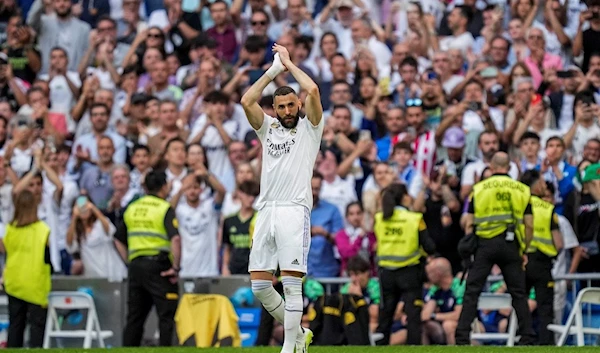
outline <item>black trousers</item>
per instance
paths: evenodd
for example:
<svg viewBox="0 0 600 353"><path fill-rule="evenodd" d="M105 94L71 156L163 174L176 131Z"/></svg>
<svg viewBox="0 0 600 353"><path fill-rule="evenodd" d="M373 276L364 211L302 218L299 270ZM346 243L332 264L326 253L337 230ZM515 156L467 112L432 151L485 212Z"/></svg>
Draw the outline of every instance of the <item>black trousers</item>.
<svg viewBox="0 0 600 353"><path fill-rule="evenodd" d="M478 298L495 263L500 267L509 292L512 298L512 305L516 313L519 324L519 330L521 337L520 344L529 345L533 343L534 335L532 327L532 321L527 302L528 298L525 283L525 272L522 267L522 259L519 253L519 244L517 240L509 242L504 239L506 235L502 234L491 239L479 238L479 245L475 255L474 261L468 273L462 309L455 335L457 345L470 345L470 338L471 324L477 316Z"/></svg>
<svg viewBox="0 0 600 353"><path fill-rule="evenodd" d="M43 344L44 335L47 313L47 309L35 304L30 303L8 295L9 324L7 344L8 348L20 348L24 346L24 331L28 322L30 326L30 337L29 348L41 348Z"/></svg>
<svg viewBox="0 0 600 353"><path fill-rule="evenodd" d="M528 263L526 269L526 293L533 287L535 289L538 315L540 323L539 332L539 340L538 344L543 345L554 345L554 334L546 328L548 325L553 323L554 311L553 305L554 299L554 283L551 272L552 268L552 259L538 251L534 253L528 254Z"/></svg>
<svg viewBox="0 0 600 353"><path fill-rule="evenodd" d="M383 334L384 338L377 342L377 345L389 345L390 334L394 316L398 302L402 299L405 302L404 309L407 315L407 328L408 332L407 341L408 345L421 345L421 312L423 304L423 296L422 265L412 266L393 270L381 268L379 270L379 278L381 290L381 299L379 315L379 323L377 331Z"/></svg>
<svg viewBox="0 0 600 353"><path fill-rule="evenodd" d="M178 283L172 284L167 277L162 277L160 273L169 269L172 265L166 256L164 258L158 257L140 257L133 260L129 265L128 282L128 311L126 327L124 331L123 346L140 346L143 335L144 325L151 308L155 306L159 320L160 346L171 346L173 342L174 318L178 303Z"/></svg>

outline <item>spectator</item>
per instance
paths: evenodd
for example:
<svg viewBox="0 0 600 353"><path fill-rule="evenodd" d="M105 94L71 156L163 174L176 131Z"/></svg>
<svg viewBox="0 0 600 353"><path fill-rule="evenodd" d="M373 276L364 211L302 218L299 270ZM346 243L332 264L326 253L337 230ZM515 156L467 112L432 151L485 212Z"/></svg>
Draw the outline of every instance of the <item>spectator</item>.
<svg viewBox="0 0 600 353"><path fill-rule="evenodd" d="M473 17L472 9L467 6L456 6L448 15L447 20L448 26L451 32L451 35L447 36L440 40L439 45L440 49L446 51L453 48L461 50L463 54L467 52L467 49L472 47L474 43L473 35L466 30Z"/></svg>
<svg viewBox="0 0 600 353"><path fill-rule="evenodd" d="M65 57L69 58L68 71L76 71L87 49L90 29L90 25L74 17L72 9L73 5L70 0L55 0L50 3L40 0L35 0L29 13L27 19L27 24L31 26L39 35L40 51L43 58L49 58L53 47L62 47L66 53ZM50 73L50 67L49 62L43 59L41 73L46 74ZM55 14L44 14L43 12L53 8Z"/></svg>
<svg viewBox="0 0 600 353"><path fill-rule="evenodd" d="M459 224L460 217L461 205L457 198L448 184L447 173L445 167L441 168L432 172L431 178L424 177L423 186L419 192L412 206L412 211L423 213L423 218L428 229L431 229L431 237L435 244L439 254L448 260L451 265L452 273L458 273L461 269L461 259L457 251L458 243L463 234Z"/></svg>
<svg viewBox="0 0 600 353"><path fill-rule="evenodd" d="M83 171L79 180L80 188L84 190L91 202L103 212L108 210L109 202L113 195L114 189L112 184L111 173L112 169L115 164L113 157L115 150L114 144L111 138L106 136L100 136L97 140L97 149L98 157L94 165L91 165ZM78 164L81 160L78 156Z"/></svg>
<svg viewBox="0 0 600 353"><path fill-rule="evenodd" d="M78 253L81 260L75 261L72 266L81 268L82 272L77 272L73 271L72 274L82 274L88 277L93 277L106 278L112 281L119 281L127 277L127 270L114 245L113 237L116 231L115 227L105 215L95 206L88 199L84 197L81 204L77 203L73 208L73 217L67 233L67 245L72 253ZM76 263L81 261L81 265Z"/></svg>
<svg viewBox="0 0 600 353"><path fill-rule="evenodd" d="M225 60L223 61L231 62L235 53L237 44L237 40L235 36L235 30L230 21L228 10L229 7L225 1L221 0L215 0L210 5L210 14L214 23L213 27L208 29L206 33L217 42L217 54L219 58Z"/></svg>
<svg viewBox="0 0 600 353"><path fill-rule="evenodd" d="M348 259L347 264L347 270L350 281L340 288L340 294L351 294L363 297L369 306L369 327L371 332L375 332L378 324L379 308L381 298L379 282L372 276L372 265L370 261L360 256L353 256Z"/></svg>
<svg viewBox="0 0 600 353"><path fill-rule="evenodd" d="M579 15L579 21L578 30L573 41L573 56L580 56L583 52L583 59L582 68L584 72L588 72L592 55L596 52L596 48L594 45L600 38L600 15L600 1L594 0L587 2L588 11L582 11ZM587 21L590 27L584 30L585 24Z"/></svg>
<svg viewBox="0 0 600 353"><path fill-rule="evenodd" d="M583 158L584 160L588 160L594 164L597 163L600 159L600 140L596 138L591 138L593 139L589 139L584 147L583 152Z"/></svg>
<svg viewBox="0 0 600 353"><path fill-rule="evenodd" d="M529 28L527 35L527 44L530 51L530 56L526 57L524 61L532 75L534 86L537 89L542 82L543 77L542 70L550 70L557 71L562 70L564 64L559 56L546 52L546 38L543 31L537 27Z"/></svg>
<svg viewBox="0 0 600 353"><path fill-rule="evenodd" d="M188 138L189 132L177 126L178 112L177 103L169 100L161 101L158 105L158 122L160 126L160 131L149 139L147 144L151 154L151 166L156 166L160 161L163 154L167 151L166 147L170 140L175 138L180 139L183 141ZM149 109L155 109L148 105L146 111ZM154 115L154 111L150 114Z"/></svg>
<svg viewBox="0 0 600 353"><path fill-rule="evenodd" d="M454 336L458 321L462 308L462 303L465 287L461 280L452 276L452 269L448 260L444 258L436 258L427 264L426 269L428 279L432 285L424 299L425 304L421 313L421 318L424 323L423 330L423 344L442 344L455 345Z"/></svg>
<svg viewBox="0 0 600 353"><path fill-rule="evenodd" d="M29 27L23 25L23 21L20 15L10 16L6 29L7 37L2 49L5 51L14 74L18 78L30 84L35 80L37 74L41 68L41 57L40 53L33 44L35 40L35 36Z"/></svg>
<svg viewBox="0 0 600 353"><path fill-rule="evenodd" d="M120 164L125 162L126 156L126 152L125 139L117 133L108 131L108 121L110 112L107 105L99 103L95 103L90 109L90 115L92 126L92 133L85 134L76 139L74 144L75 158L88 163L85 165L79 165L74 169L79 171L79 167L87 168L90 164L94 164L99 159L98 140L101 136L105 136L111 139L114 150L114 156L110 156L114 162Z"/></svg>
<svg viewBox="0 0 600 353"><path fill-rule="evenodd" d="M26 104L26 98L25 93L27 86L22 80L14 76L12 67L9 63L9 59L6 54L0 51L0 96L5 98L11 105L17 107Z"/></svg>
<svg viewBox="0 0 600 353"><path fill-rule="evenodd" d="M539 169L541 166L542 160L539 155L540 151L540 136L534 132L526 132L521 135L519 142L519 148L522 156L519 165L519 170L522 172L533 169Z"/></svg>
<svg viewBox="0 0 600 353"><path fill-rule="evenodd" d="M136 145L132 150L131 162L134 168L129 175L130 180L129 189L137 193L142 193L143 191L142 184L143 186L143 180L146 174L151 170L150 161L150 151L147 146L143 145Z"/></svg>
<svg viewBox="0 0 600 353"><path fill-rule="evenodd" d="M349 275L348 264L356 255L371 265L368 270L372 275L376 274L374 266L374 257L376 240L373 232L368 232L365 228L363 224L365 218L363 208L360 202L355 201L349 204L346 208L346 226L335 235L335 243L340 255L341 265L341 275Z"/></svg>
<svg viewBox="0 0 600 353"><path fill-rule="evenodd" d="M583 92L576 95L574 99L573 108L575 119L574 123L564 136L565 147L572 150L572 154L574 157L574 162L579 162L582 158L584 147L588 140L595 138L600 138L600 126L596 120L600 115L600 107L594 103L593 98L588 92Z"/></svg>
<svg viewBox="0 0 600 353"><path fill-rule="evenodd" d="M177 218L179 222L179 230L182 237L182 244L186 244L182 249L181 266L182 270L181 277L210 277L219 275L218 256L218 231L221 207L225 193L225 189L214 176L205 169L199 168L192 174L186 176L180 188L171 200L171 206L175 209ZM203 187L209 187L215 191L214 198L200 199Z"/></svg>
<svg viewBox="0 0 600 353"><path fill-rule="evenodd" d="M338 173L339 157L335 153L330 150L323 151L323 159L320 163L317 169L323 177L319 199L335 205L338 209L340 215L345 213L348 205L353 202L358 200L355 189L355 182L353 176L348 176L345 178L341 178Z"/></svg>
<svg viewBox="0 0 600 353"><path fill-rule="evenodd" d="M244 275L248 273L248 262L251 246L250 229L250 224L254 219L256 212L253 207L254 202L259 193L259 184L253 180L241 182L236 193L241 205L239 212L228 217L224 220L222 229L224 250L221 274L225 276L230 275Z"/></svg>
<svg viewBox="0 0 600 353"><path fill-rule="evenodd" d="M556 191L555 196L555 212L560 215L563 215L564 205L568 196L574 188L573 179L577 172L577 169L566 162L564 157L565 149L565 144L561 137L555 137L548 138L546 145L546 158L542 164L540 169L543 174L546 181L549 181L553 184Z"/></svg>
<svg viewBox="0 0 600 353"><path fill-rule="evenodd" d="M315 171L311 180L313 199L313 208L311 214L311 243L308 258L308 275L316 278L323 277L337 277L340 273L339 268L339 264L335 256L335 240L334 235L343 228L343 220L336 206L325 201L321 200L319 196L322 188L323 176Z"/></svg>
<svg viewBox="0 0 600 353"><path fill-rule="evenodd" d="M391 158L391 163L395 171L396 179L406 186L408 193L411 197L416 198L423 184L423 174L411 164L414 153L412 148L408 142L399 142L394 146Z"/></svg>

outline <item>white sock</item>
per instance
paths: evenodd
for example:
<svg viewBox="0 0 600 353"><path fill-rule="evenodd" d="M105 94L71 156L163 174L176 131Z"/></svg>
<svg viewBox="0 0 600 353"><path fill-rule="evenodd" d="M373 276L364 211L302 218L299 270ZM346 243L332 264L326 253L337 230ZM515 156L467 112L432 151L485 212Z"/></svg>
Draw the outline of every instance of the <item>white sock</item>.
<svg viewBox="0 0 600 353"><path fill-rule="evenodd" d="M289 353L293 353L295 348L296 339L298 338L302 318L303 310L302 283L302 279L300 278L289 276L283 276L282 280L285 296L285 307L284 326L285 332L282 352Z"/></svg>
<svg viewBox="0 0 600 353"><path fill-rule="evenodd" d="M251 282L253 294L257 297L268 312L280 323L284 323L285 302L279 293L273 288L272 281L268 280L252 280Z"/></svg>

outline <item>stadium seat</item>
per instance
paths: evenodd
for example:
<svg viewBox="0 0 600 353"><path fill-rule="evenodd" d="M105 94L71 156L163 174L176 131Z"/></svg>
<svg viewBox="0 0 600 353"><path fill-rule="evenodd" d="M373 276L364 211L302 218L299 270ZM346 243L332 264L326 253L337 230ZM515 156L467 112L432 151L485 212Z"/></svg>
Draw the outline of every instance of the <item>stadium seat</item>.
<svg viewBox="0 0 600 353"><path fill-rule="evenodd" d="M585 346L584 334L600 335L600 327L583 327L583 315L582 306L585 304L596 305L600 305L600 288L594 288L592 287L583 289L580 291L569 315L565 325L560 325L552 324L548 325L548 329L561 334L556 346L562 346L565 344L566 340L569 335L576 335L577 342L577 346Z"/></svg>
<svg viewBox="0 0 600 353"><path fill-rule="evenodd" d="M93 298L88 293L80 292L51 292L49 296L48 305L48 309L43 347L50 348L52 338L83 338L83 348L87 349L92 347L92 340L97 340L100 348L105 348L104 339L114 336L113 332L108 330L101 330ZM57 310L87 310L87 318L84 330L63 330L57 314Z"/></svg>
<svg viewBox="0 0 600 353"><path fill-rule="evenodd" d="M471 334L471 339L481 341L494 341L499 340L506 341L506 346L514 346L515 342L518 322L514 311L513 309L509 318L508 331L507 333L494 333L478 332L478 325L474 325L476 329ZM502 294L482 293L479 298L478 305L478 310L493 310L512 309L512 297L508 294Z"/></svg>

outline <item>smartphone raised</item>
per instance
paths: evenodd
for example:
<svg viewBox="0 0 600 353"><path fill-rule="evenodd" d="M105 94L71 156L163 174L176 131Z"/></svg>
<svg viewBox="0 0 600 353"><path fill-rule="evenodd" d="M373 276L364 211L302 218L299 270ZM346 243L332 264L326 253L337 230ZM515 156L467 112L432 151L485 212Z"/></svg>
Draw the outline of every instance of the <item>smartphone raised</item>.
<svg viewBox="0 0 600 353"><path fill-rule="evenodd" d="M371 140L372 138L371 131L369 130L360 130L359 135L359 140Z"/></svg>
<svg viewBox="0 0 600 353"><path fill-rule="evenodd" d="M87 204L88 200L87 196L82 196L84 195L80 196L76 199L76 203L77 207L81 210L83 210Z"/></svg>

